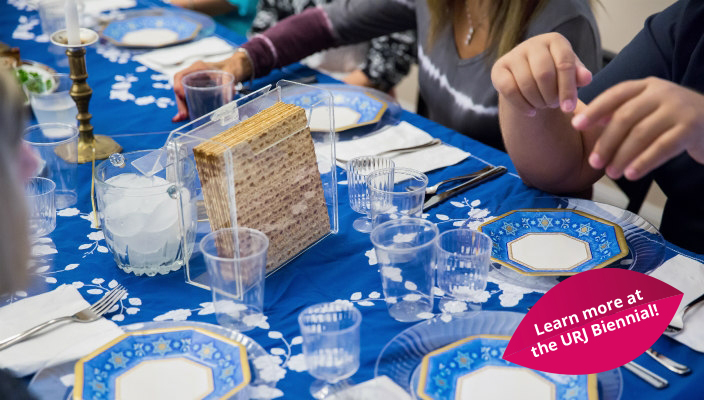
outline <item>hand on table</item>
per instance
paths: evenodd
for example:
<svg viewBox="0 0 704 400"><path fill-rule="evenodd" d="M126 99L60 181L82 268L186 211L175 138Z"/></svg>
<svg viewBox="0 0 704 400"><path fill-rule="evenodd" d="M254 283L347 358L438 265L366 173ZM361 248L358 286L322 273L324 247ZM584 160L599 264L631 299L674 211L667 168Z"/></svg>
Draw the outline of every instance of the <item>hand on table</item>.
<svg viewBox="0 0 704 400"><path fill-rule="evenodd" d="M178 113L172 118L172 122L178 122L187 119L189 115L185 98L185 94L182 82L182 78L189 73L201 70L209 70L216 69L225 71L231 73L235 78L235 83L243 80L250 76L252 72L252 66L246 54L242 52L237 52L226 60L218 62L209 62L197 61L187 68L177 73L174 78L174 91L178 109Z"/></svg>
<svg viewBox="0 0 704 400"><path fill-rule="evenodd" d="M572 119L572 125L579 130L585 130L597 125L603 125L603 131L597 140L589 158L589 164L596 169L606 168L606 174L614 180L624 176L630 180L637 180L685 150L696 161L704 165L704 95L666 80L651 77L643 79L623 82L608 89L597 97L583 110Z"/></svg>
<svg viewBox="0 0 704 400"><path fill-rule="evenodd" d="M529 116L536 115L537 110L549 108L559 108L564 112L572 112L577 104L577 89L590 83L592 77L591 73L582 63L573 50L568 40L558 33L548 33L528 39L500 58L494 65L492 69L492 81L497 91L512 105L520 111Z"/></svg>

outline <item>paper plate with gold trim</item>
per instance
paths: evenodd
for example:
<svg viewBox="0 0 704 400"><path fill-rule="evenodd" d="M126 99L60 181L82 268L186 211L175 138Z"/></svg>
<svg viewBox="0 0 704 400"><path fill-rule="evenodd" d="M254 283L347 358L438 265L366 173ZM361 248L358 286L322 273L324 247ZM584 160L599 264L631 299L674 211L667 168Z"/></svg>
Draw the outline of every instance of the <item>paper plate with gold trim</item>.
<svg viewBox="0 0 704 400"><path fill-rule="evenodd" d="M228 399L234 396L249 384L251 377L246 349L243 344L205 329L185 327L173 327L130 332L119 337L79 360L75 365L75 381L73 399L128 399L179 398Z"/></svg>
<svg viewBox="0 0 704 400"><path fill-rule="evenodd" d="M593 269L605 267L626 256L629 251L622 228L617 224L582 211L565 209L525 209L511 211L481 225L478 229L490 236L494 243L492 251L492 260L525 275L546 276L566 276Z"/></svg>
<svg viewBox="0 0 704 400"><path fill-rule="evenodd" d="M472 396L471 399L496 399L501 390L496 389L496 385L508 385L507 381L498 381L493 378L516 374L516 379L533 381L539 379L526 372L507 371L503 368L526 369L506 362L500 357L509 339L526 314L506 311L491 311L483 310L457 314L443 314L413 325L397 335L383 347L377 359L374 372L375 377L385 375L415 398L422 398L418 391L423 361L427 358L429 367L438 369L426 374L426 383L437 376L441 379L453 375L452 379L438 382L454 389L440 393L440 397L433 397L431 388L430 398L443 398L456 399L455 393L458 388L464 390L466 384L474 390L490 390L481 386L484 382L477 384L469 377L469 383L461 383L461 387L456 384L456 379L469 373L476 373L493 386L492 397ZM619 368L597 374L596 379L596 389L599 400L619 400L624 386ZM569 394L580 393L595 396L590 392L594 388L592 380L583 381L575 380L568 375L546 374L542 378L553 381L552 386L566 388L579 387L579 389L561 391L557 388L555 393L563 393L567 395L557 399L570 399ZM592 399L597 397L576 397L575 399Z"/></svg>
<svg viewBox="0 0 704 400"><path fill-rule="evenodd" d="M321 84L311 86L314 90L307 91L303 90L289 94L285 94L282 101L302 107L307 110L311 131L322 132L328 131L334 120L335 132L341 132L360 127L373 125L379 123L390 108L395 109L399 106L384 94L373 89L337 84ZM325 99L331 92L333 100L333 120L331 120L330 110ZM391 114L395 114L392 110Z"/></svg>
<svg viewBox="0 0 704 400"><path fill-rule="evenodd" d="M511 336L487 335L475 335L457 341L435 350L424 356L418 372L416 392L421 399L434 400L491 399L558 400L597 400L597 375L559 375L528 369L501 359Z"/></svg>

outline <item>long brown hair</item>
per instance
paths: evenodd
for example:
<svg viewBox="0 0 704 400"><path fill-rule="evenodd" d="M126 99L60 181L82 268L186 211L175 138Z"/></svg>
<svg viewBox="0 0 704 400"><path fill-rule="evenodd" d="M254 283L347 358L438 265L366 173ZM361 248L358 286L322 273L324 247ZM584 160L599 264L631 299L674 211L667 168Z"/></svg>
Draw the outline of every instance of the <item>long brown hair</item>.
<svg viewBox="0 0 704 400"><path fill-rule="evenodd" d="M24 285L27 278L27 264L29 256L29 245L27 219L22 184L19 178L17 157L18 157L26 114L26 108L22 103L22 98L17 81L7 72L0 70L0 127L0 295L19 289Z"/></svg>
<svg viewBox="0 0 704 400"><path fill-rule="evenodd" d="M488 5L489 11L489 43L486 51L496 59L505 54L522 41L523 36L531 19L549 0L490 0ZM428 47L433 45L441 31L451 19L450 8L452 2L458 0L427 0L431 21Z"/></svg>

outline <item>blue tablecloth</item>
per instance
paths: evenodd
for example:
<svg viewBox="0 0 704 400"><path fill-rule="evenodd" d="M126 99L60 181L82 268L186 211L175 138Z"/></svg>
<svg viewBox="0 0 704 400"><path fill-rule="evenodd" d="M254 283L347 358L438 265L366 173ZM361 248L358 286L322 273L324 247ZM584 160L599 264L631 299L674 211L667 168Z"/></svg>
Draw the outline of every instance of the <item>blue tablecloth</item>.
<svg viewBox="0 0 704 400"><path fill-rule="evenodd" d="M265 298L266 321L247 334L267 349L280 363L278 388L284 398L309 398L307 389L313 378L304 371L296 316L305 306L340 299L353 301L363 313L361 366L352 379L358 382L373 378L375 362L383 346L410 324L400 323L390 318L383 300L378 297L382 290L378 270L369 237L353 230L350 225L357 215L348 208L346 185L339 185L341 232L328 238L267 279ZM74 207L58 211L56 231L34 244L33 252L50 261L32 266L34 282L29 290L0 299L0 306L52 289L62 284L74 284L89 302L95 301L104 290L119 282L129 290L129 296L109 318L122 325L155 320L187 320L217 323L211 309L211 292L186 284L182 271L150 278L130 276L117 268L100 231L91 228L89 194L91 169L89 164L79 165L79 202ZM89 74L88 81L94 91L91 108L96 133L113 136L127 151L161 147L170 131L179 126L170 122L176 111L171 88L166 83L165 77L131 60L129 52L98 44L89 49L86 60ZM509 173L463 194L431 210L427 218L445 228L470 218L480 221L513 209L529 207L545 193L526 187L518 178L507 154L488 147L414 114L404 111L402 118L448 143L472 153L471 157L459 164L430 174L430 182L476 170L488 164L509 166ZM704 378L704 356L664 336L653 346L657 350L693 368L693 375L681 377L666 370L644 355L636 360L671 381L668 389L657 391L625 370L623 399L679 399L704 398L699 381ZM39 17L26 0L10 0L0 6L0 41L19 47L23 58L41 62L65 71L57 62L61 59L49 51L48 37L40 35ZM542 294L490 282L487 287L488 299L482 306L487 309L525 312ZM254 82L259 85L280 79L311 75L312 71L298 64ZM245 39L218 26L215 34L239 44ZM678 254L693 255L668 243L666 259ZM331 78L318 74L318 82L333 82ZM341 171L340 181L347 179Z"/></svg>

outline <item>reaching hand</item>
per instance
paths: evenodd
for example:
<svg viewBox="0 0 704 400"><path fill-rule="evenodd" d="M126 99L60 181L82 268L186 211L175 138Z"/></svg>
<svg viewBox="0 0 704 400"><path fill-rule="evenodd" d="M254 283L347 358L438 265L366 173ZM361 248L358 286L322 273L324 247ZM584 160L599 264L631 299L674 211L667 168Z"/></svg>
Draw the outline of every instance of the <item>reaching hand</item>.
<svg viewBox="0 0 704 400"><path fill-rule="evenodd" d="M492 69L492 81L497 91L512 105L525 115L534 116L538 110L548 108L560 108L565 112L570 112L574 110L577 104L577 88L587 85L592 79L591 73L582 63L574 52L568 40L558 33L548 33L528 39L500 58L494 65Z"/></svg>
<svg viewBox="0 0 704 400"><path fill-rule="evenodd" d="M579 130L585 130L598 125L603 125L603 131L597 140L589 158L590 165L596 169L606 168L606 174L615 180L623 175L630 180L635 180L640 178L682 152L686 150L695 161L704 163L704 95L685 88L669 81L651 77L639 80L627 81L614 86L600 94L583 111L572 118L572 125Z"/></svg>
<svg viewBox="0 0 704 400"><path fill-rule="evenodd" d="M178 122L188 118L188 112L182 80L184 76L192 72L203 70L219 69L233 74L235 78L235 83L243 80L250 76L252 72L252 66L246 55L241 52L236 52L233 56L223 61L210 63L201 61L197 61L187 68L177 73L174 78L174 91L178 108L178 112L172 119L173 122Z"/></svg>

